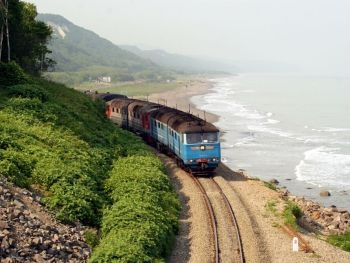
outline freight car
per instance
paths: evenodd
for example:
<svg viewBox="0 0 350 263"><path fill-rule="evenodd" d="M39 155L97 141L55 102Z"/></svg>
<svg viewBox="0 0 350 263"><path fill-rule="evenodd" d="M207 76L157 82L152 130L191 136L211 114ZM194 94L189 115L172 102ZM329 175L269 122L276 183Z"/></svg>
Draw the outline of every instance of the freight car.
<svg viewBox="0 0 350 263"><path fill-rule="evenodd" d="M106 116L121 127L132 131L140 135L149 143L155 146L158 150L171 155L175 158L178 165L184 169L193 173L213 172L219 164L221 159L221 153L219 137L219 130L212 124L194 115L179 110L155 103L134 99L121 97L117 97L106 102Z"/></svg>

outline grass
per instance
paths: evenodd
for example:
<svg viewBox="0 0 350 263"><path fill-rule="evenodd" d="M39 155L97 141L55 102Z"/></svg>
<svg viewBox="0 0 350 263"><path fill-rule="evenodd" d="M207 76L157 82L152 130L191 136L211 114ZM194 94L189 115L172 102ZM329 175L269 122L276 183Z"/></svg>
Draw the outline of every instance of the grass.
<svg viewBox="0 0 350 263"><path fill-rule="evenodd" d="M296 203L289 201L281 203L279 202L281 201L273 199L268 201L265 205L266 212L266 217L267 217L271 215L275 216L276 222L273 222L273 226L279 226L284 224L285 225L290 227L294 230L297 231L299 228L297 221L301 216L302 215L302 211L298 205Z"/></svg>
<svg viewBox="0 0 350 263"><path fill-rule="evenodd" d="M107 92L121 94L131 97L134 96L147 96L151 94L158 93L166 91L171 90L184 86L187 80L185 79L183 80L167 82L138 82L116 83L109 84L93 83L84 83L80 85L75 87L75 89L83 91L87 90L98 91L99 93L103 93Z"/></svg>
<svg viewBox="0 0 350 263"><path fill-rule="evenodd" d="M277 191L277 187L274 183L268 182L264 182L264 185L270 189L273 189L271 190Z"/></svg>
<svg viewBox="0 0 350 263"><path fill-rule="evenodd" d="M129 97L136 96L147 96L153 93L158 93L174 89L182 86L184 84L181 82L176 82L164 83L166 82L161 83L151 82L152 83L146 82L148 83L137 83L122 85L121 86L107 87L99 88L98 91L102 93L103 92L117 93L125 95Z"/></svg>
<svg viewBox="0 0 350 263"><path fill-rule="evenodd" d="M284 224L289 226L293 229L297 231L299 228L297 221L298 218L301 217L302 213L302 211L300 207L295 203L290 201L287 201L287 204L283 211L282 216L284 220Z"/></svg>
<svg viewBox="0 0 350 263"><path fill-rule="evenodd" d="M84 91L88 90L97 91L101 93L107 92L121 94L131 97L136 96L142 96L146 97L151 94L158 93L175 89L183 86L194 81L198 80L198 76L184 75L177 75L176 80L172 80L168 82L164 81L143 81L121 82L115 82L110 84L104 83L85 82L81 84L73 86L77 90Z"/></svg>
<svg viewBox="0 0 350 263"><path fill-rule="evenodd" d="M350 231L342 235L332 235L328 237L327 241L332 244L346 251L350 252Z"/></svg>
<svg viewBox="0 0 350 263"><path fill-rule="evenodd" d="M278 211L276 207L277 201L275 200L271 200L267 202L265 206L266 210L271 213L275 215L279 214L278 213Z"/></svg>

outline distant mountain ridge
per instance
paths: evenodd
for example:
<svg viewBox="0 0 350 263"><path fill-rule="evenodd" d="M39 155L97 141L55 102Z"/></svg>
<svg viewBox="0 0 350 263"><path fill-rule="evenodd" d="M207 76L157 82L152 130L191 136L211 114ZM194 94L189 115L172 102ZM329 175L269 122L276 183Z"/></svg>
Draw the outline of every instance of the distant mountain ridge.
<svg viewBox="0 0 350 263"><path fill-rule="evenodd" d="M50 25L54 31L52 42L50 47L53 52L52 57L57 63L55 70L67 72L72 71L78 71L91 66L98 66L114 67L122 69L125 73L136 72L144 70L160 70L165 68L188 73L206 73L231 72L237 70L229 63L225 63L215 60L197 58L176 54L172 54L160 49L150 50L142 50L135 46L127 45L117 46L110 41L99 36L95 33L78 26L59 15L47 14L39 14L38 19Z"/></svg>
<svg viewBox="0 0 350 263"><path fill-rule="evenodd" d="M110 41L99 36L95 33L91 31L75 25L60 15L46 14L39 14L38 19L47 23L53 28L54 34L50 48L53 52L51 56L57 63L54 71L65 72L85 72L82 74L96 76L104 73L111 75L113 80L132 80L140 77L144 79L168 79L173 71L188 73L230 73L263 72L297 72L300 70L293 65L289 65L284 63L269 61L240 61L200 58L170 53L160 49L143 50L136 46L128 45L123 45L117 46ZM91 73L95 71L95 75Z"/></svg>
<svg viewBox="0 0 350 263"><path fill-rule="evenodd" d="M232 63L226 63L222 61L211 59L198 58L176 54L169 53L165 51L160 49L146 50L141 49L136 46L128 45L120 45L120 47L133 53L143 58L148 59L157 64L161 66L176 70L185 71L195 73L208 73L227 72L232 73L238 70L236 68Z"/></svg>
<svg viewBox="0 0 350 263"><path fill-rule="evenodd" d="M119 68L129 72L135 72L151 68L159 68L157 65L149 60L142 58L128 51L122 49L115 45L111 42L98 36L96 33L75 25L60 15L46 14L39 14L38 19L50 25L54 31L52 42L50 47L53 52L51 57L57 62L56 71L78 71L84 68L92 66L101 66Z"/></svg>

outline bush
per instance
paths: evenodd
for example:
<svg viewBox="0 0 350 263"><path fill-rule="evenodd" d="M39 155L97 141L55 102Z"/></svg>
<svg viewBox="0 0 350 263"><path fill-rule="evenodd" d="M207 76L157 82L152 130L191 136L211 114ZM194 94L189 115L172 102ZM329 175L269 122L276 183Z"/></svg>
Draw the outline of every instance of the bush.
<svg viewBox="0 0 350 263"><path fill-rule="evenodd" d="M10 96L26 98L32 98L30 99L36 98L43 102L47 101L49 98L49 93L44 89L41 86L33 84L21 84L19 85L15 85L8 88Z"/></svg>
<svg viewBox="0 0 350 263"><path fill-rule="evenodd" d="M290 226L294 229L297 230L298 228L297 219L301 217L302 213L302 211L298 205L292 202L288 201L286 206L283 212L284 222L286 225Z"/></svg>
<svg viewBox="0 0 350 263"><path fill-rule="evenodd" d="M169 252L178 230L178 217L180 209L180 205L167 177L164 173L164 168L161 162L154 156L131 156L119 159L114 163L110 178L106 182L106 189L110 193L110 197L114 202L112 206L105 209L102 222L102 237L100 245L97 246L91 258L91 262L162 262L162 260Z"/></svg>
<svg viewBox="0 0 350 263"><path fill-rule="evenodd" d="M84 237L86 242L89 246L93 248L97 246L99 244L99 240L98 236L97 231L91 230L89 229L84 232Z"/></svg>
<svg viewBox="0 0 350 263"><path fill-rule="evenodd" d="M78 221L80 221L86 224L96 225L99 221L99 209L101 205L102 201L96 192L88 186L84 186L84 182L77 182L73 184L64 180L66 179L61 179L56 183L49 189L51 194L48 197L44 198L44 202L48 207L56 212L56 217L60 220L65 223L72 223ZM87 178L86 181L90 181Z"/></svg>
<svg viewBox="0 0 350 263"><path fill-rule="evenodd" d="M6 63L0 62L0 86L9 86L28 83L30 82L30 80L29 76L25 74L21 67L14 62Z"/></svg>

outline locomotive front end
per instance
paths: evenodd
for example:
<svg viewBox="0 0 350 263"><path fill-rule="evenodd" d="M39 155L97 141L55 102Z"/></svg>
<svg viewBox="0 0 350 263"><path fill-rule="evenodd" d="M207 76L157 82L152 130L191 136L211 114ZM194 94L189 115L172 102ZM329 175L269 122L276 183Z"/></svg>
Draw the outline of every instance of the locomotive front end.
<svg viewBox="0 0 350 263"><path fill-rule="evenodd" d="M221 159L221 152L219 138L219 132L202 132L198 133L188 133L183 135L183 150L184 150L182 155L185 166L189 168L193 172L209 172L215 170L218 166Z"/></svg>

